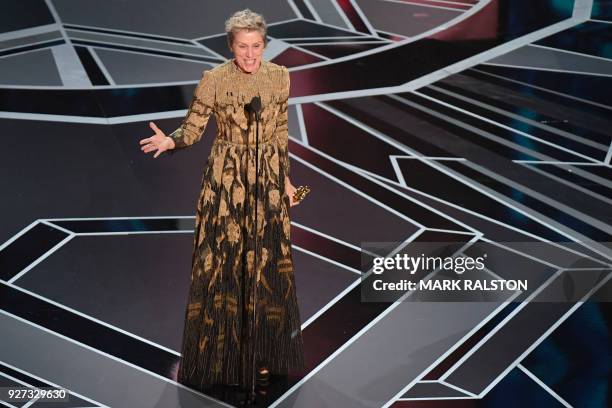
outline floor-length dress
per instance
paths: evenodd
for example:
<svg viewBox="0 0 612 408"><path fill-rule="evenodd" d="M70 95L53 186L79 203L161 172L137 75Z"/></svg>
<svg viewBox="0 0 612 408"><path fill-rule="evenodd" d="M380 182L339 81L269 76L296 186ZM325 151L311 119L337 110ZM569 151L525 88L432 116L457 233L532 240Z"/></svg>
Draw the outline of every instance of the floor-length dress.
<svg viewBox="0 0 612 408"><path fill-rule="evenodd" d="M204 72L197 86L187 114L180 127L171 134L177 150L199 141L212 113L216 117L217 131L203 176L196 214L191 278L177 381L201 390L212 384L238 384L247 389L252 386L253 360L256 367L266 366L272 374L286 374L288 370L303 368L303 347L296 293L290 237L289 198L285 193L285 178L289 173L287 113L290 80L287 68L264 60L254 74L243 73L232 59ZM257 194L257 217L255 217L255 126L246 107L255 95L260 97L262 106L259 130L259 154ZM253 283L256 279L255 318L253 319ZM257 218L257 248L255 248L255 218Z"/></svg>

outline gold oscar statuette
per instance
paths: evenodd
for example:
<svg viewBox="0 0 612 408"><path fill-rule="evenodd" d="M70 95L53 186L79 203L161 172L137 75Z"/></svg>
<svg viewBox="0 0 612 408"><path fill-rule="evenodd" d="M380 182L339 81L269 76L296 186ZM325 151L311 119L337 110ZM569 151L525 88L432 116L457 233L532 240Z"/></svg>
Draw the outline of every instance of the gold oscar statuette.
<svg viewBox="0 0 612 408"><path fill-rule="evenodd" d="M296 190L293 195L293 201L298 203L301 202L310 191L310 188L307 186L299 186Z"/></svg>

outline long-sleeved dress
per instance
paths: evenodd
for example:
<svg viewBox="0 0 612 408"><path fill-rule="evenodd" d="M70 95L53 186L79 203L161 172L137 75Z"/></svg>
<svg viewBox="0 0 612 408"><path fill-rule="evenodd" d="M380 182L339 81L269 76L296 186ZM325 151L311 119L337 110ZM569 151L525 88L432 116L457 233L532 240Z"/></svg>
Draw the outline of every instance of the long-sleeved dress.
<svg viewBox="0 0 612 408"><path fill-rule="evenodd" d="M266 366L272 374L286 374L288 370L303 368L303 347L296 293L290 237L289 198L285 193L285 178L289 173L287 112L290 81L287 68L264 60L254 74L244 73L230 60L202 73L184 121L171 135L177 149L185 148L200 140L211 114L216 115L217 131L203 176L196 213L191 278L177 381L193 388L203 389L212 384L238 384L248 389L253 384L253 351L255 355L255 367ZM262 106L259 132L258 201L255 207L255 124L245 107L255 95L260 97ZM253 284L256 280L255 318L253 319ZM255 218L257 218L257 240L255 240Z"/></svg>

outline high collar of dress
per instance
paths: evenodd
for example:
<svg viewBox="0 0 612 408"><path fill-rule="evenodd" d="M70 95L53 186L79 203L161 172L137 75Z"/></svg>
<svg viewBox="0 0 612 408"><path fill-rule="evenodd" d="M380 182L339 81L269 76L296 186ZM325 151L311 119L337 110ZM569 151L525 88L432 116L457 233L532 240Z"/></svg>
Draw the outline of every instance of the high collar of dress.
<svg viewBox="0 0 612 408"><path fill-rule="evenodd" d="M235 58L234 58L230 60L230 64L232 65L234 71L240 74L247 76L254 76L259 75L264 69L265 71L265 62L262 58L260 65L258 69L255 73L252 74L243 72L238 66L236 62Z"/></svg>

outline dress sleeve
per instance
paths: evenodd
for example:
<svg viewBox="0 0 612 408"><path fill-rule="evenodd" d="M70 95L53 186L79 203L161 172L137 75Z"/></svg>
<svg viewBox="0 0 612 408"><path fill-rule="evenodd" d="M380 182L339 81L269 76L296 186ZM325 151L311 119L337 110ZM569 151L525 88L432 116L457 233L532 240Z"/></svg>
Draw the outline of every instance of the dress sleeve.
<svg viewBox="0 0 612 408"><path fill-rule="evenodd" d="M275 137L277 138L279 145L279 164L284 170L285 175L288 177L290 173L288 142L288 101L290 90L290 77L288 69L284 66L282 67L283 73L283 86L281 90L281 95L276 127L275 132Z"/></svg>
<svg viewBox="0 0 612 408"><path fill-rule="evenodd" d="M215 100L215 86L213 76L209 71L203 71L202 77L196 87L186 115L182 122L181 126L169 135L173 140L175 144L175 148L167 152L172 154L177 150L187 147L199 141L206 127L213 109Z"/></svg>

